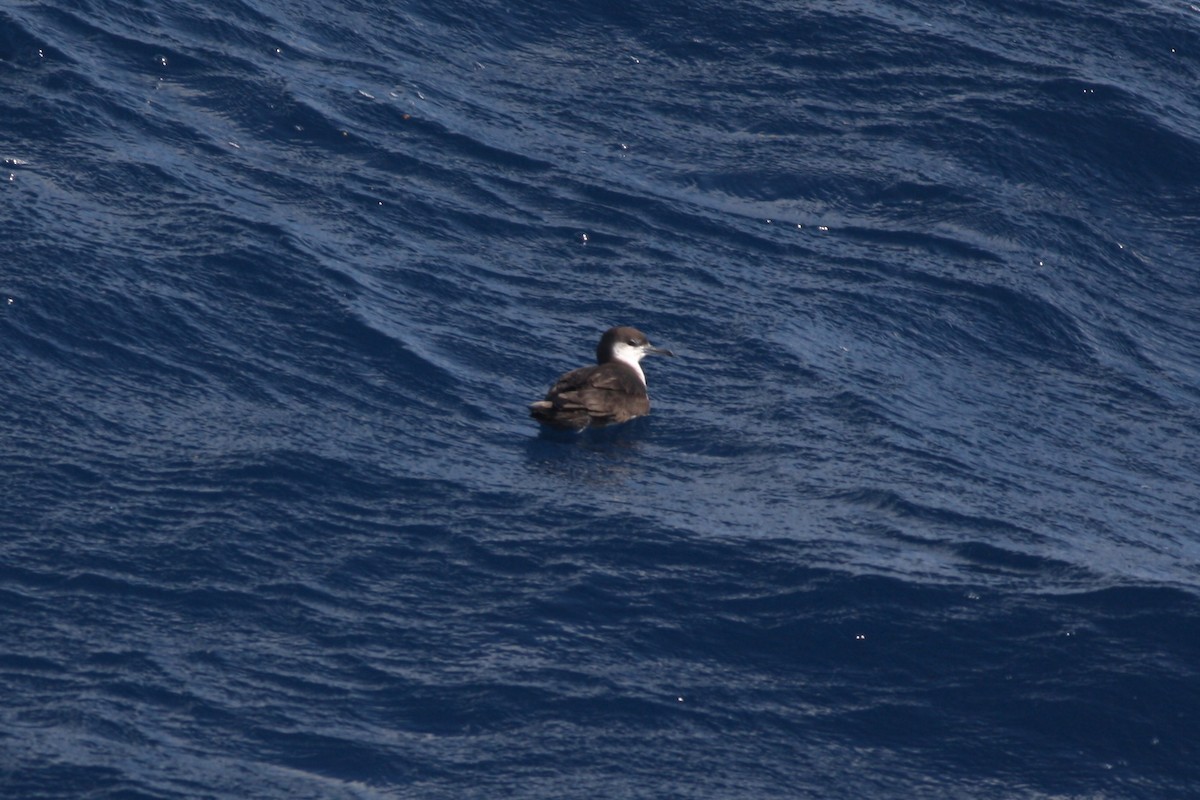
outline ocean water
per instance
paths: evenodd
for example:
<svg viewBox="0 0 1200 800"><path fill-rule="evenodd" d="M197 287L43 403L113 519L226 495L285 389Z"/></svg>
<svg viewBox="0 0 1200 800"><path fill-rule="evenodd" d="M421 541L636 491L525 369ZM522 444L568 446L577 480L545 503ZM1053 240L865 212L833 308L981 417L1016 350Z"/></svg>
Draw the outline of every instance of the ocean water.
<svg viewBox="0 0 1200 800"><path fill-rule="evenodd" d="M52 0L0 4L0 797L19 798L1198 798L1200 782L1200 6L1185 2L654 2L650 4ZM601 330L631 323L679 356L645 362L654 413L617 429L574 436L540 432L525 411L561 371L588 363Z"/></svg>

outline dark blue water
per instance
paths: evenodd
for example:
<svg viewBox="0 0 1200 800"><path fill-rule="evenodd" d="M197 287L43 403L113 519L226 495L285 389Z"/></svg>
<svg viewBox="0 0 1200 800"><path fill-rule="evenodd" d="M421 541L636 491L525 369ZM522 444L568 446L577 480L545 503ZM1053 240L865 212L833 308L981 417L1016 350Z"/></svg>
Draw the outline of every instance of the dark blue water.
<svg viewBox="0 0 1200 800"><path fill-rule="evenodd" d="M0 5L0 795L7 798L1197 798L1200 782L1200 8L1186 2L880 3L420 3L54 0ZM524 410L561 371L587 362L601 330L634 324L681 357L646 362L654 413L617 430L577 437L541 435Z"/></svg>

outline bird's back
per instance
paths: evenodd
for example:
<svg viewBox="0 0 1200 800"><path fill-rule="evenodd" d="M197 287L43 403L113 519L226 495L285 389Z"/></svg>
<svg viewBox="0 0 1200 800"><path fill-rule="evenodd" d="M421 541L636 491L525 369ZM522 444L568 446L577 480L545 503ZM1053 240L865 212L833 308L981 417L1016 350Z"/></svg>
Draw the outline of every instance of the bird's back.
<svg viewBox="0 0 1200 800"><path fill-rule="evenodd" d="M623 362L610 362L603 364L576 369L561 376L543 399L530 405L531 416L543 423L557 427L579 429L590 426L598 427L624 422L649 412L650 404L645 385L638 374Z"/></svg>

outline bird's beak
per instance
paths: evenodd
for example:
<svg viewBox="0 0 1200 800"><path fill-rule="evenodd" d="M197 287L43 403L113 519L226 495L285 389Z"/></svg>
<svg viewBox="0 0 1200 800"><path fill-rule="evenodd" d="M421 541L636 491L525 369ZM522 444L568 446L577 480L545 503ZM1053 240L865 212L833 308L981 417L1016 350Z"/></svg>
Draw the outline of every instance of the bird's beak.
<svg viewBox="0 0 1200 800"><path fill-rule="evenodd" d="M643 352L647 354L653 354L673 357L675 354L668 349L660 348L648 344L643 347Z"/></svg>

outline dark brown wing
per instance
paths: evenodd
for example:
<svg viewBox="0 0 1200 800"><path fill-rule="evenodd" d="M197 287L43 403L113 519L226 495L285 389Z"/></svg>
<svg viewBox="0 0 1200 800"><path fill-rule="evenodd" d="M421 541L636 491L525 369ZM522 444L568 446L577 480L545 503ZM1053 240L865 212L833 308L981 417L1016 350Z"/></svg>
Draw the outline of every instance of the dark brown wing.
<svg viewBox="0 0 1200 800"><path fill-rule="evenodd" d="M531 415L542 422L560 427L581 428L589 425L598 426L622 422L649 413L650 405L644 386L634 371L625 364L609 363L574 370L561 376L543 400L531 405Z"/></svg>

